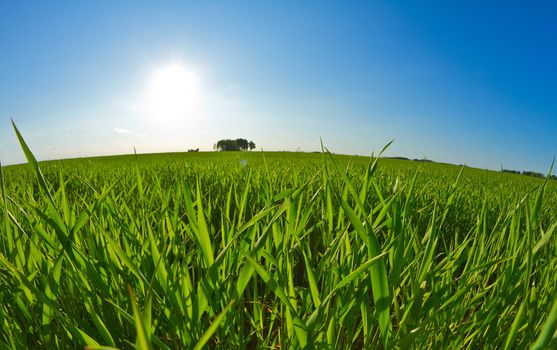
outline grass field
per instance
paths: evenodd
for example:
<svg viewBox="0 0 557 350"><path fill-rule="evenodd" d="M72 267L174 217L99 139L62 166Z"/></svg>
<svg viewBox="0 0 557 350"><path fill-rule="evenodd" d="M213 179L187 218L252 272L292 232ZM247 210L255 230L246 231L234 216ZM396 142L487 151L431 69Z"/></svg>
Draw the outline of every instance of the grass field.
<svg viewBox="0 0 557 350"><path fill-rule="evenodd" d="M46 162L37 164L21 139L31 165L3 167L0 238L0 349L27 348L151 349L208 348L236 349L299 348L333 349L360 348L410 349L479 348L518 349L556 347L557 309L557 239L557 181L442 164L313 153L185 153L120 156Z"/></svg>

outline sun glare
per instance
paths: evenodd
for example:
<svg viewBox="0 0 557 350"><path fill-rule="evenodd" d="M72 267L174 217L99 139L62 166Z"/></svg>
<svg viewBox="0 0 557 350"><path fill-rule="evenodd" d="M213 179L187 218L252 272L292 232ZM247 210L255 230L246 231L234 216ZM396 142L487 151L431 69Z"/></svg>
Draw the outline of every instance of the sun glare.
<svg viewBox="0 0 557 350"><path fill-rule="evenodd" d="M198 77L194 72L187 70L184 66L177 64L173 64L156 70L153 75L149 91L149 103L154 118L160 121L170 121L193 118L197 111L200 97L198 84Z"/></svg>

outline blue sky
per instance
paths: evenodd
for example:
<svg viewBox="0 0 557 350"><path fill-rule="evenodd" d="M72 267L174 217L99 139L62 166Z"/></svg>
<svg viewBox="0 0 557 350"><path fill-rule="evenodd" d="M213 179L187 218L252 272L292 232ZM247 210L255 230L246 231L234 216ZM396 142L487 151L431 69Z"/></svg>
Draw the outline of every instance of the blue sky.
<svg viewBox="0 0 557 350"><path fill-rule="evenodd" d="M321 137L333 152L367 155L392 139L396 140L387 154L466 164L483 168L547 171L557 150L557 7L547 2L408 2L403 1L349 2L137 2L0 2L0 159L4 165L25 161L9 122L13 118L40 160L132 152L134 145L139 152L182 151L191 147L209 151L218 139L246 137L265 150L319 150ZM180 95L196 95L177 101L159 96L178 85ZM168 81L167 75L185 77L183 81Z"/></svg>

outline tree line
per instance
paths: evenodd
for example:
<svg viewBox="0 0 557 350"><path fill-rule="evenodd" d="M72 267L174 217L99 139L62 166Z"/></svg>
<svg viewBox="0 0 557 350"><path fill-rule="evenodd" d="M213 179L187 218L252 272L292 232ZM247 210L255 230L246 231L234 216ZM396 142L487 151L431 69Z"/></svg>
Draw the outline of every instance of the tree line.
<svg viewBox="0 0 557 350"><path fill-rule="evenodd" d="M541 172L527 171L522 171L522 172L515 170L506 169L502 169L502 172L510 173L514 174L531 176L536 177L543 178L545 177L544 174L540 173ZM553 175L551 175L550 178L556 180L557 180L557 176Z"/></svg>

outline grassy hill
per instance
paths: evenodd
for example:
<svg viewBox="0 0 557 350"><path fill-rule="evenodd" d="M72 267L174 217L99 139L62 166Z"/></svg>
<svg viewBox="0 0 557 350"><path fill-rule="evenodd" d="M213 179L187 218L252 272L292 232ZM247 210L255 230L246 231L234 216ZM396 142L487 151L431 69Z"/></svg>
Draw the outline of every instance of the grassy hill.
<svg viewBox="0 0 557 350"><path fill-rule="evenodd" d="M124 348L312 348L525 348L534 343L539 347L549 344L555 331L556 260L557 184L544 179L437 163L311 153L265 152L195 152L89 158L38 163L41 172L28 165L4 167L0 235L0 348Z"/></svg>

